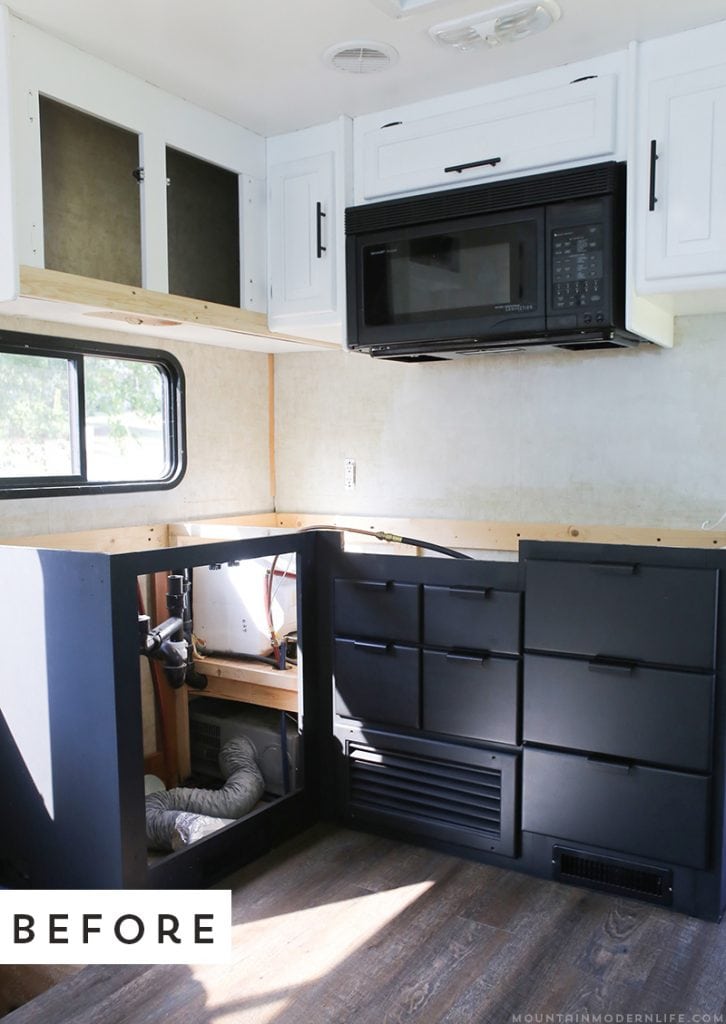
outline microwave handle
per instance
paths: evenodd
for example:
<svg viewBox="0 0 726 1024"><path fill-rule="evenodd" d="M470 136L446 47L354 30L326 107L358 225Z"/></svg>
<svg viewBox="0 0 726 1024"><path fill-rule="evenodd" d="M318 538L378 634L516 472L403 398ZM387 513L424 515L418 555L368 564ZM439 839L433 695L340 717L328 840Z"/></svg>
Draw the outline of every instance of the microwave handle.
<svg viewBox="0 0 726 1024"><path fill-rule="evenodd" d="M323 253L328 250L322 243L322 220L326 215L322 208L322 204L319 200L316 204L316 258L321 260Z"/></svg>
<svg viewBox="0 0 726 1024"><path fill-rule="evenodd" d="M444 168L444 173L461 173L462 171L477 167L486 166L491 166L493 167L500 163L502 158L498 157L497 157L456 165L452 165Z"/></svg>

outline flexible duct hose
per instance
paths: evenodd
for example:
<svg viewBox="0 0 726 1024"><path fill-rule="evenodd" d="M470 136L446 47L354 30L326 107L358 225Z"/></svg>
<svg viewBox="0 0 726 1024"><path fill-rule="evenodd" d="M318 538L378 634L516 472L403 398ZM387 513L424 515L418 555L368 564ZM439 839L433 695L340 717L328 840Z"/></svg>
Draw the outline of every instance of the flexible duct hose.
<svg viewBox="0 0 726 1024"><path fill-rule="evenodd" d="M222 788L216 790L180 787L165 791L151 793L146 798L146 821L147 843L150 849L171 850L173 840L180 843L180 836L174 833L188 834L189 812L214 818L232 820L240 818L247 814L262 796L264 789L264 780L255 759L254 747L247 737L239 736L228 741L220 751L219 764L226 781ZM184 819L177 831L178 818L183 815Z"/></svg>

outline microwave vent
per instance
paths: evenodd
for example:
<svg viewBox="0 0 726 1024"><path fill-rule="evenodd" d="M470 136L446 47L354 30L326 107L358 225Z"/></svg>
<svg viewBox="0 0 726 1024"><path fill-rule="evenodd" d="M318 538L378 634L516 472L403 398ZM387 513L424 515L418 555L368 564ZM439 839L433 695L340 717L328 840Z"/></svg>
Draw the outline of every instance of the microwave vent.
<svg viewBox="0 0 726 1024"><path fill-rule="evenodd" d="M617 190L619 174L624 170L615 161L600 164L456 189L348 208L346 212L346 233L352 236L359 233L425 223L540 205L549 203L611 194Z"/></svg>

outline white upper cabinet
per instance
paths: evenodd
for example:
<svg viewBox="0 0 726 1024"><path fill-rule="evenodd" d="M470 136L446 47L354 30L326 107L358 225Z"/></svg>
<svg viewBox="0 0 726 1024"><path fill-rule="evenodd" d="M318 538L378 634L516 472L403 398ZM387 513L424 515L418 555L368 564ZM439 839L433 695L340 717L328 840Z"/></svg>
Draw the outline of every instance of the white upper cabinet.
<svg viewBox="0 0 726 1024"><path fill-rule="evenodd" d="M6 8L0 6L0 301L12 299L17 295L17 268L14 248L12 179L11 156L11 130L10 113L11 109L9 63L8 34L9 20Z"/></svg>
<svg viewBox="0 0 726 1024"><path fill-rule="evenodd" d="M622 153L618 133L618 88L624 54L617 54L586 65L574 65L460 94L358 118L355 123L356 167L356 197L358 202L446 186L458 186L580 163L618 158Z"/></svg>
<svg viewBox="0 0 726 1024"><path fill-rule="evenodd" d="M53 173L52 211L64 202L64 185L80 205L75 222L71 211L65 211L64 229L75 235L65 243L68 250L84 246L83 232L89 233L88 245L101 244L92 238L93 217L76 193L72 176L65 182L51 155L42 166L56 135L43 132L43 106L69 111L63 129L74 112L135 137L139 171L124 168L123 177L138 188L142 287L159 293L169 291L169 193L180 185L180 172L169 175L169 153L179 153L229 173L232 193L239 187L229 204L239 222L239 252L234 254L242 309L264 311L266 295L265 261L258 256L265 246L264 196L265 140L246 129L153 86L10 16L9 23L13 127L14 202L18 264L33 268L48 268L45 205L49 171ZM112 204L117 194L102 176L108 165L99 161L80 170L97 177L97 192L110 192ZM52 269L74 273L56 261ZM0 146L0 163L6 150Z"/></svg>
<svg viewBox="0 0 726 1024"><path fill-rule="evenodd" d="M636 146L636 285L640 292L674 292L726 287L726 22L641 45L639 58L637 139Z"/></svg>
<svg viewBox="0 0 726 1024"><path fill-rule="evenodd" d="M345 289L344 209L351 197L350 180L351 125L349 119L342 117L332 123L269 139L267 148L269 325L271 330L334 341L344 341Z"/></svg>

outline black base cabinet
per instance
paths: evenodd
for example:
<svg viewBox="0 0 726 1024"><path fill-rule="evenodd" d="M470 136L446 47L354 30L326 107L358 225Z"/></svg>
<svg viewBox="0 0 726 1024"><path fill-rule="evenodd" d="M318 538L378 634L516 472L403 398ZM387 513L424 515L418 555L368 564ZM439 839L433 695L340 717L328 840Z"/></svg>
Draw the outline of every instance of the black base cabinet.
<svg viewBox="0 0 726 1024"><path fill-rule="evenodd" d="M406 837L542 877L653 902L702 918L720 920L726 901L726 866L724 862L726 627L723 552L526 541L518 563L336 554L330 566L335 802L339 818L352 825Z"/></svg>
<svg viewBox="0 0 726 1024"><path fill-rule="evenodd" d="M116 555L0 547L0 572L14 584L0 591L0 613L10 636L1 688L0 759L4 782L0 811L13 825L0 840L0 871L9 884L47 887L197 886L228 872L322 817L428 844L513 870L646 900L706 919L719 920L726 905L724 841L726 734L726 552L523 541L518 562L346 554L334 534L309 533ZM147 863L144 829L143 754L138 665L137 576L278 553L296 553L302 676L303 789L151 867Z"/></svg>

